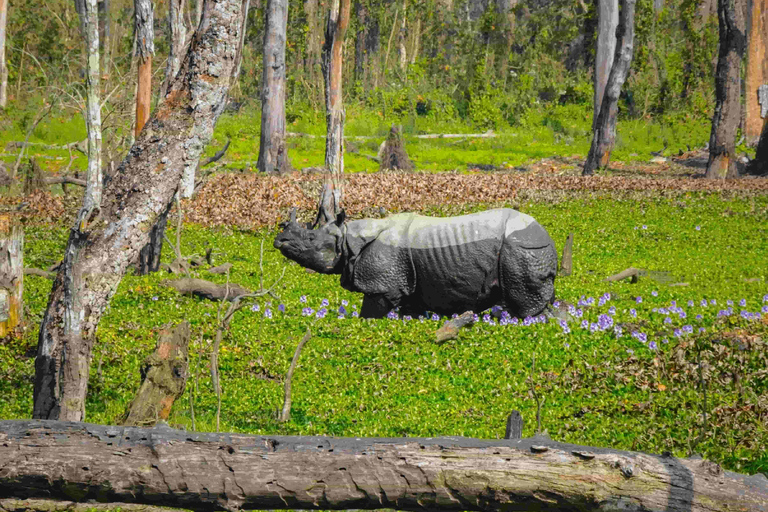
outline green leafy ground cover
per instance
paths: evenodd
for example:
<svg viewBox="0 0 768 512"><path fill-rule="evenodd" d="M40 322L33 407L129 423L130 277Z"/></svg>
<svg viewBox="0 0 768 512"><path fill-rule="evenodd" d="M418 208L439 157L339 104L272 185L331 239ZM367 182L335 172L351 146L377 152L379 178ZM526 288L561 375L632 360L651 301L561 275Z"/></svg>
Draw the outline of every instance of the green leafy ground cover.
<svg viewBox="0 0 768 512"><path fill-rule="evenodd" d="M453 341L436 345L433 334L443 321L411 319L365 321L353 317L363 297L340 289L338 277L309 274L271 248L274 230L242 231L231 229L184 226L182 250L188 256L214 246L216 263L233 262L232 281L256 289L260 279L259 250L264 241L263 275L266 286L286 272L276 291L280 299L259 300L237 314L220 350L223 396L221 430L241 432L351 436L427 436L452 435L494 438L502 437L507 413L518 408L526 420L524 435L534 434L536 404L530 392L531 383L546 400L542 408L542 424L556 440L685 456L695 451L732 469L745 472L768 471L768 322L768 197L726 200L716 194L692 194L667 200L584 199L550 204L523 204L521 208L545 225L560 249L569 231L575 232L574 276L557 279L557 298L573 307L565 330L557 321L495 325L482 321ZM209 367L218 304L181 296L161 284L168 275L126 276L99 328L87 403L87 421L117 424L139 385L139 364L154 347L159 326L190 320L193 333L191 348L192 393L198 430L214 431L216 404ZM24 281L30 328L20 340L0 342L0 419L30 417L37 327L46 304L50 281L30 276ZM57 261L66 241L67 227L28 226L24 266L45 267ZM282 406L282 380L299 339L309 326L313 335L302 354L294 379L292 420L278 425L274 412ZM671 280L607 283L602 278L631 266L669 272ZM192 429L188 393L175 404L171 424ZM223 283L227 278L200 271L200 277Z"/></svg>
<svg viewBox="0 0 768 512"><path fill-rule="evenodd" d="M491 165L499 167L513 167L555 155L586 158L591 140L591 110L586 105L551 105L529 110L517 125L500 128L495 138L437 139L418 139L413 135L433 133L475 133L483 131L453 117L414 116L395 119L403 125L408 152L419 170L437 171L458 169L464 170L473 165ZM617 142L612 161L649 161L652 151L657 152L667 146L667 155L704 146L709 137L710 123L708 119L676 114L656 119L624 119L619 122ZM246 109L237 114L225 113L217 124L213 140L205 152L208 157L220 149L228 139L232 140L224 161L229 168L240 169L255 167L260 133L260 110ZM345 134L350 137L373 135L373 139L348 141L344 168L349 172L370 172L378 170L378 164L360 154L375 156L393 121L380 112L352 104L347 110ZM34 143L60 145L85 139L85 129L82 118L77 115L48 118L39 124L29 141ZM321 138L293 138L289 139L289 156L295 168L324 166L325 141ZM325 134L325 116L301 104L288 107L289 131L320 136ZM38 157L43 170L58 172L69 163L69 151L32 146L29 151ZM23 141L31 120L21 115L12 124L11 129L0 131L0 148L12 141ZM74 168L84 170L86 166L86 156L75 152ZM13 165L16 150L4 152L0 160Z"/></svg>

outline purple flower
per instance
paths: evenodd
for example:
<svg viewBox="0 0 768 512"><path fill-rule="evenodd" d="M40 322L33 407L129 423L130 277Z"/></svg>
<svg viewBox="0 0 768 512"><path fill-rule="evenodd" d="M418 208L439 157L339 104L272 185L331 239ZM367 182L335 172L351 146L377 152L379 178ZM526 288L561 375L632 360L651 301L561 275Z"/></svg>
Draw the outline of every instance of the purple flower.
<svg viewBox="0 0 768 512"><path fill-rule="evenodd" d="M347 306L348 304L348 300L344 299L342 299L341 304L343 306Z"/></svg>
<svg viewBox="0 0 768 512"><path fill-rule="evenodd" d="M342 306L341 305L338 309L338 314L341 315L346 315L347 313L347 311L343 304Z"/></svg>
<svg viewBox="0 0 768 512"><path fill-rule="evenodd" d="M520 320L516 317L514 317L511 319L511 323L514 325L518 325L519 321Z"/></svg>
<svg viewBox="0 0 768 512"><path fill-rule="evenodd" d="M764 304L766 302L768 302L768 294L766 294L767 295L764 295L763 300Z"/></svg>
<svg viewBox="0 0 768 512"><path fill-rule="evenodd" d="M353 318L357 318L359 315L357 311L353 311L351 315Z"/></svg>
<svg viewBox="0 0 768 512"><path fill-rule="evenodd" d="M259 304L255 303L251 306L251 310L252 312L256 312L260 311L260 307Z"/></svg>
<svg viewBox="0 0 768 512"><path fill-rule="evenodd" d="M584 329L588 329L589 327L589 321L585 319L581 323L581 327Z"/></svg>
<svg viewBox="0 0 768 512"><path fill-rule="evenodd" d="M668 314L668 309L666 308L659 308L658 311L659 314Z"/></svg>
<svg viewBox="0 0 768 512"><path fill-rule="evenodd" d="M729 316L729 312L726 310L720 310L717 315L717 317L725 317Z"/></svg>
<svg viewBox="0 0 768 512"><path fill-rule="evenodd" d="M321 302L321 306L325 307L329 306L329 300L324 298Z"/></svg>
<svg viewBox="0 0 768 512"><path fill-rule="evenodd" d="M706 307L707 305L708 304L706 299L702 299L700 303L701 308L702 307Z"/></svg>
<svg viewBox="0 0 768 512"><path fill-rule="evenodd" d="M570 348L570 344L568 343L564 343L564 347L567 349Z"/></svg>
<svg viewBox="0 0 768 512"><path fill-rule="evenodd" d="M632 349L627 349L627 352L630 356L634 354L634 350Z"/></svg>
<svg viewBox="0 0 768 512"><path fill-rule="evenodd" d="M644 302L643 301L641 296L637 296L639 297L636 297L636 303L640 304L640 303Z"/></svg>
<svg viewBox="0 0 768 512"><path fill-rule="evenodd" d="M657 345L655 341L652 341L648 344L648 348L651 350L657 350Z"/></svg>
<svg viewBox="0 0 768 512"><path fill-rule="evenodd" d="M711 299L710 301L710 305L716 305L717 303L716 299Z"/></svg>
<svg viewBox="0 0 768 512"><path fill-rule="evenodd" d="M745 307L746 305L746 299L741 299L739 303L740 306Z"/></svg>
<svg viewBox="0 0 768 512"><path fill-rule="evenodd" d="M412 316L408 315L404 315L402 319L404 320L402 321L408 321L413 319Z"/></svg>
<svg viewBox="0 0 768 512"><path fill-rule="evenodd" d="M337 319L344 319L347 318L343 315L339 314L337 317Z"/></svg>
<svg viewBox="0 0 768 512"><path fill-rule="evenodd" d="M306 303L307 301L307 297L306 295L302 295L300 298L300 302L302 303Z"/></svg>
<svg viewBox="0 0 768 512"><path fill-rule="evenodd" d="M700 231L701 228L700 225L697 225L695 228L695 230Z"/></svg>
<svg viewBox="0 0 768 512"><path fill-rule="evenodd" d="M431 320L435 321L439 321L440 319L440 318L436 313L432 313L431 318Z"/></svg>
<svg viewBox="0 0 768 512"><path fill-rule="evenodd" d="M680 319L684 319L688 316L687 315L684 310L680 309L678 311L679 317Z"/></svg>
<svg viewBox="0 0 768 512"><path fill-rule="evenodd" d="M689 300L688 302L688 306L690 307L694 307L694 302L693 300Z"/></svg>
<svg viewBox="0 0 768 512"><path fill-rule="evenodd" d="M672 321L671 317L666 316L663 322L666 324L671 324L672 322Z"/></svg>
<svg viewBox="0 0 768 512"><path fill-rule="evenodd" d="M387 318L391 320L394 320L399 318L399 315L393 310L392 310L387 314Z"/></svg>
<svg viewBox="0 0 768 512"><path fill-rule="evenodd" d="M592 332L593 333L598 331L599 329L599 325L596 323L591 323L590 326L590 332Z"/></svg>
<svg viewBox="0 0 768 512"><path fill-rule="evenodd" d="M281 303L281 304L278 305L278 311L282 313L286 312L285 311L285 305Z"/></svg>
<svg viewBox="0 0 768 512"><path fill-rule="evenodd" d="M273 315L271 310L269 308L265 308L264 313L264 317L270 319L271 319Z"/></svg>
<svg viewBox="0 0 768 512"><path fill-rule="evenodd" d="M682 331L679 329L675 329L674 331L674 335L679 338L680 337L684 336L683 335Z"/></svg>
<svg viewBox="0 0 768 512"><path fill-rule="evenodd" d="M636 338L638 340L643 343L646 343L647 339L647 335L644 333L636 331L632 331L632 336Z"/></svg>
<svg viewBox="0 0 768 512"><path fill-rule="evenodd" d="M696 320L702 320L703 318L704 317L700 314L699 314L695 316Z"/></svg>
<svg viewBox="0 0 768 512"><path fill-rule="evenodd" d="M534 323L534 321L533 317L529 316L526 316L523 321L523 325L526 326L528 326Z"/></svg>
<svg viewBox="0 0 768 512"><path fill-rule="evenodd" d="M700 327L698 332L702 333L706 331L707 330L703 327Z"/></svg>
<svg viewBox="0 0 768 512"><path fill-rule="evenodd" d="M676 307L677 305L676 301L675 300L671 300L673 301L670 301L671 306Z"/></svg>
<svg viewBox="0 0 768 512"><path fill-rule="evenodd" d="M318 318L323 318L325 317L327 313L327 309L323 307L317 311L316 316Z"/></svg>
<svg viewBox="0 0 768 512"><path fill-rule="evenodd" d="M761 312L764 313L768 313L768 305L766 305L762 307Z"/></svg>
<svg viewBox="0 0 768 512"><path fill-rule="evenodd" d="M483 321L486 323L490 323L491 319L491 315L487 313L486 312L483 316Z"/></svg>
<svg viewBox="0 0 768 512"><path fill-rule="evenodd" d="M638 317L637 316L637 311L633 308L632 307L629 311L630 315L634 318Z"/></svg>
<svg viewBox="0 0 768 512"><path fill-rule="evenodd" d="M602 306L606 303L608 299L607 299L603 296L599 298L598 302L598 306Z"/></svg>
<svg viewBox="0 0 768 512"><path fill-rule="evenodd" d="M615 333L617 338L621 337L622 335L623 330L621 326L617 325L614 328L614 333Z"/></svg>
<svg viewBox="0 0 768 512"><path fill-rule="evenodd" d="M581 318L583 315L583 310L579 308L575 310L575 315L577 318Z"/></svg>
<svg viewBox="0 0 768 512"><path fill-rule="evenodd" d="M645 230L647 230L647 225L642 225L642 229Z"/></svg>
<svg viewBox="0 0 768 512"><path fill-rule="evenodd" d="M727 300L726 303L728 306L732 306L733 305L733 301L731 300Z"/></svg>
<svg viewBox="0 0 768 512"><path fill-rule="evenodd" d="M605 330L613 326L613 318L610 316L605 314L601 314L598 318L597 324L600 330Z"/></svg>
<svg viewBox="0 0 768 512"><path fill-rule="evenodd" d="M159 299L159 297L158 296L154 296L150 299L153 301L158 301Z"/></svg>
<svg viewBox="0 0 768 512"><path fill-rule="evenodd" d="M314 312L314 310L310 307L306 307L302 309L302 316L311 316Z"/></svg>
<svg viewBox="0 0 768 512"><path fill-rule="evenodd" d="M663 338L662 341L662 343L667 344L669 343L669 340L667 338Z"/></svg>
<svg viewBox="0 0 768 512"><path fill-rule="evenodd" d="M655 290L654 289L651 293L652 296L656 297L658 296L658 292Z"/></svg>
<svg viewBox="0 0 768 512"><path fill-rule="evenodd" d="M608 314L611 315L615 315L616 311L616 310L615 306L611 306L608 311Z"/></svg>
<svg viewBox="0 0 768 512"><path fill-rule="evenodd" d="M684 332L689 334L693 332L693 327L690 325L684 325L682 328L683 332Z"/></svg>

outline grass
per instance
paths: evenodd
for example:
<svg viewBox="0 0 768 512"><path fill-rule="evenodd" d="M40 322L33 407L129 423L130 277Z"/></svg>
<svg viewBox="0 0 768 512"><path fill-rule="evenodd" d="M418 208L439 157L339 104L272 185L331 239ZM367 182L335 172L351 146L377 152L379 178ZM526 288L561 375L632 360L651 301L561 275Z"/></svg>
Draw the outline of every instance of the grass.
<svg viewBox="0 0 768 512"><path fill-rule="evenodd" d="M507 414L515 408L523 413L526 436L534 433L535 404L529 386L545 397L542 424L555 440L686 456L694 451L742 473L768 470L766 321L742 319L740 311L758 312L767 304L768 197L727 201L718 196L694 194L681 199L630 201L591 199L554 204L524 204L521 209L537 218L548 230L560 249L569 231L575 232L574 275L556 280L558 299L572 304L577 317L569 317L569 334L556 321L527 325L490 325L482 321L453 341L437 345L433 333L443 321L405 319L366 321L351 317L362 297L339 288L338 277L309 274L271 248L274 230L243 231L185 226L182 237L184 254L199 254L214 246L216 263L233 262L231 281L258 288L260 243L264 243L263 274L268 286L286 269L275 299L260 300L236 315L219 354L223 389L222 430L254 433L317 434L344 436L424 436L457 435L487 438L502 437ZM214 431L216 404L209 368L218 304L179 295L161 284L166 275L125 276L98 330L87 403L88 422L117 424L139 385L139 366L153 349L159 326L188 320L192 325L191 378L198 430ZM0 342L0 419L30 417L36 334L50 288L50 281L31 276L25 279L25 302L30 313L30 328L21 339ZM66 227L27 227L25 266L46 267L57 260L66 242ZM294 378L292 421L278 424L274 413L282 406L282 380L298 341L309 326L313 335L303 352ZM602 278L631 266L669 272L671 281L662 283L644 277L637 284L604 282ZM595 323L613 307L613 324L623 326L620 338L613 329L595 332L581 327L581 322ZM170 424L192 428L187 394L174 407ZM707 422L703 417L698 359L705 371ZM200 270L201 277L223 283L226 279ZM731 299L733 315L717 315ZM345 302L348 315L339 320L337 310ZM328 315L317 319L326 298ZM687 324L694 333L674 335ZM301 314L306 306L314 309L311 317ZM668 308L683 308L686 318ZM670 283L686 282L689 286L671 287ZM605 292L611 299L599 304Z"/></svg>
<svg viewBox="0 0 768 512"><path fill-rule="evenodd" d="M394 118L373 110L353 104L348 107L345 134L349 136L373 136L370 140L348 142L344 168L349 172L374 172L379 164L357 153L375 156L392 123L402 123L408 151L419 169L432 171L461 170L476 164L514 167L552 156L569 156L586 157L591 141L591 109L584 105L549 105L530 110L517 125L497 128L495 138L439 139L418 139L413 136L423 133L474 133L481 131L458 119L442 119L432 116L402 115ZM619 121L617 141L612 157L613 161L649 161L652 152L668 146L667 154L677 154L678 150L704 146L709 137L710 121L683 115L672 115L661 119L623 119ZM226 113L221 116L214 133L214 138L204 154L211 156L223 146L227 139L233 139L227 154L228 167L236 169L255 168L258 154L260 127L260 111L246 107L238 114ZM38 143L61 144L85 139L85 128L81 116L51 116L39 124L29 141ZM289 155L294 168L324 166L325 141L321 138L289 138ZM297 104L288 108L288 131L304 133L320 136L325 134L324 116L306 105ZM23 141L34 114L16 112L8 130L0 130L0 147L11 141ZM51 172L59 171L69 163L69 153L65 150L48 150L33 146L31 153L39 157L42 167ZM75 152L74 169L86 169L86 156ZM15 152L5 152L0 158L10 165L15 161Z"/></svg>

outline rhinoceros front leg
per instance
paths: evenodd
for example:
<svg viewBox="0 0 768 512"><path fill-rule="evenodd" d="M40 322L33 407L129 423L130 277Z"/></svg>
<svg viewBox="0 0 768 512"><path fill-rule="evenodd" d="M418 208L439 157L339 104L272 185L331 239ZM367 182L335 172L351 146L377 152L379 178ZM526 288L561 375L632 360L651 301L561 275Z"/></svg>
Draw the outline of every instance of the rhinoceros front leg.
<svg viewBox="0 0 768 512"><path fill-rule="evenodd" d="M383 294L366 294L364 297L360 314L364 318L384 318L396 306Z"/></svg>

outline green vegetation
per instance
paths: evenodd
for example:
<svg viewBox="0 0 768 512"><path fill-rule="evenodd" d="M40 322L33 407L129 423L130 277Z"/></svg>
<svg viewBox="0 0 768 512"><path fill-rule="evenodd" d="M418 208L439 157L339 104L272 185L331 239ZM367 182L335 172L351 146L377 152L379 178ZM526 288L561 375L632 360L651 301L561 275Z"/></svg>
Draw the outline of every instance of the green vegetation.
<svg viewBox="0 0 768 512"><path fill-rule="evenodd" d="M204 253L207 247L215 248L215 261L234 263L230 281L258 289L260 243L264 242L263 280L268 287L287 269L277 288L278 299L261 300L237 313L221 348L220 363L223 390L222 431L359 436L418 436L457 435L490 438L503 436L506 414L518 408L526 419L525 436L534 433L536 405L529 391L528 376L546 401L542 409L542 424L556 440L685 456L695 451L731 469L746 472L768 471L767 375L768 288L765 262L768 258L768 197L730 201L716 195L694 194L671 200L620 201L600 198L554 204L524 204L519 207L541 221L561 248L568 232L575 231L574 276L557 279L558 298L583 311L583 318L569 317L569 334L555 321L530 325L489 325L482 321L444 345L434 344L434 332L442 321L396 320L364 321L351 317L362 297L340 289L337 277L309 274L271 248L274 230L250 232L185 226L182 236L184 255ZM153 349L160 325L188 320L192 323L191 366L197 430L215 429L216 398L211 385L209 363L219 304L180 296L160 283L169 276L159 274L147 277L125 276L99 328L88 395L87 421L107 424L119 422L138 386L140 361ZM24 281L30 328L20 340L0 342L0 419L30 417L37 327L46 304L50 281L30 276ZM46 267L57 260L66 242L67 227L28 226L25 266ZM292 421L278 425L274 412L282 406L282 380L298 342L308 326L314 335L303 351L294 379ZM670 272L671 281L603 282L603 278L630 266ZM600 314L609 315L614 306L613 321L624 329L618 339L613 328L595 332L580 327L583 320L596 324ZM187 394L175 404L171 424L192 428ZM706 423L703 418L699 358L706 389ZM763 309L762 319L747 320L739 314ZM227 278L201 271L199 276L223 283ZM346 319L337 318L342 301L348 301ZM325 318L316 318L324 299L329 301ZM733 315L719 317L731 299ZM690 324L693 334L674 333ZM604 305L598 304L604 293L612 294ZM314 309L311 316L301 315L305 306ZM689 286L668 286L683 281Z"/></svg>

